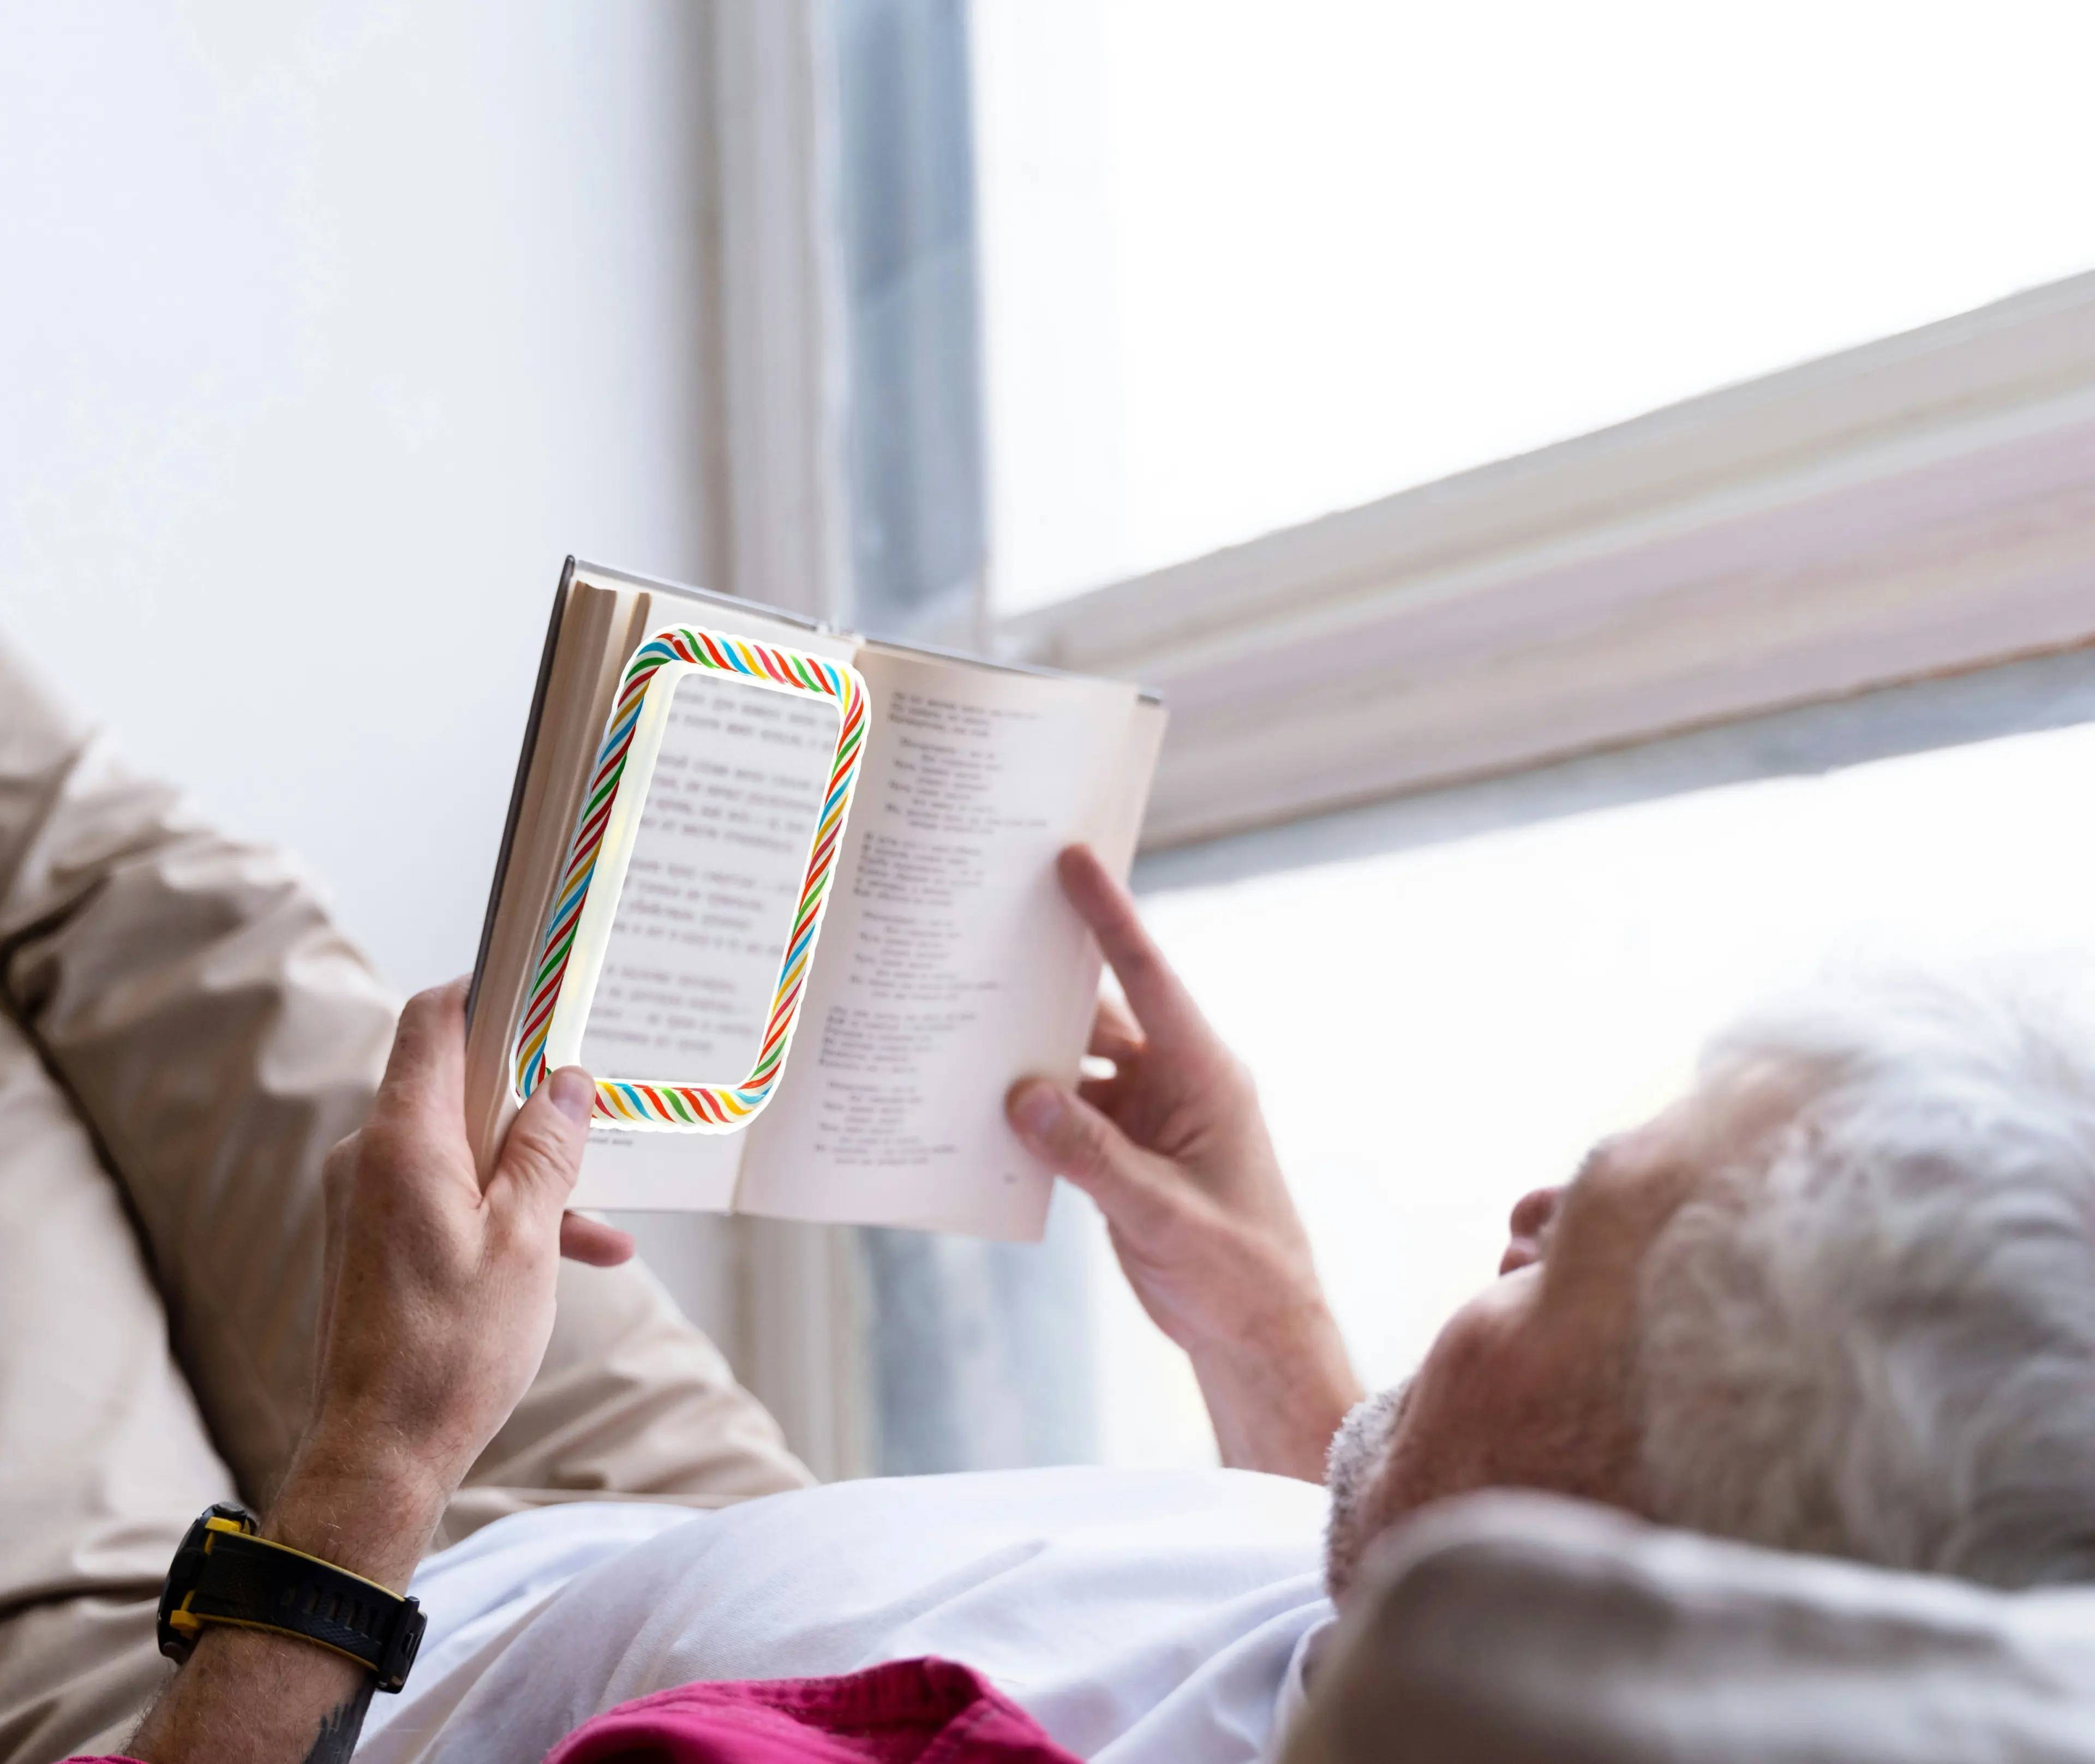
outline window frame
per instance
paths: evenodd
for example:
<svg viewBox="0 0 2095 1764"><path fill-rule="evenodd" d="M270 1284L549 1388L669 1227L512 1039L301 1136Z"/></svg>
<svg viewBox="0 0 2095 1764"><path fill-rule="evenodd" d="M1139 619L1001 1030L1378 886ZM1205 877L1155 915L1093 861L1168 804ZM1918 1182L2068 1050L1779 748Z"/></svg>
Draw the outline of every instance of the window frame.
<svg viewBox="0 0 2095 1764"><path fill-rule="evenodd" d="M2095 643L2095 272L1158 570L1019 615L994 619L983 594L995 572L995 525L975 600L908 634L1071 671L1136 679L1162 693L1173 714L1143 836L1145 853L1173 850L1846 697ZM713 0L709 41L716 102L708 233L716 294L708 320L714 391L707 499L716 586L820 617L853 618L847 469L848 337L836 220L836 89L824 0Z"/></svg>
<svg viewBox="0 0 2095 1764"><path fill-rule="evenodd" d="M1008 658L1138 679L1162 692L1174 715L1143 845L1155 852L1884 688L2095 643L2095 273L1655 412L1614 427L1379 500L1000 621L995 640Z"/></svg>

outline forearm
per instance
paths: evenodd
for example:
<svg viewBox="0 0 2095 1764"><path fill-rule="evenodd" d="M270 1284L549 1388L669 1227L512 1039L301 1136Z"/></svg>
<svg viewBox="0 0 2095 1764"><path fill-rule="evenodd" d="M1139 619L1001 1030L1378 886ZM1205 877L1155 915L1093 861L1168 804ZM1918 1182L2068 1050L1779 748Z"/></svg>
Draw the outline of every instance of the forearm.
<svg viewBox="0 0 2095 1764"><path fill-rule="evenodd" d="M376 1682L368 1669L310 1642L222 1624L207 1625L188 1660L148 1715L129 1751L147 1764L345 1764L357 1744ZM302 1454L261 1534L399 1592L404 1591L441 1513L444 1491L409 1465L387 1465L383 1452L361 1452L354 1460L314 1442Z"/></svg>
<svg viewBox="0 0 2095 1764"><path fill-rule="evenodd" d="M351 1662L303 1641L221 1625L211 1627L131 1743L128 1754L150 1764L346 1764L359 1737L375 1682L370 1673Z"/></svg>
<svg viewBox="0 0 2095 1764"><path fill-rule="evenodd" d="M1322 1483L1329 1444L1348 1411L1364 1395L1335 1323L1320 1299L1235 1341L1196 1348L1190 1353L1225 1465Z"/></svg>

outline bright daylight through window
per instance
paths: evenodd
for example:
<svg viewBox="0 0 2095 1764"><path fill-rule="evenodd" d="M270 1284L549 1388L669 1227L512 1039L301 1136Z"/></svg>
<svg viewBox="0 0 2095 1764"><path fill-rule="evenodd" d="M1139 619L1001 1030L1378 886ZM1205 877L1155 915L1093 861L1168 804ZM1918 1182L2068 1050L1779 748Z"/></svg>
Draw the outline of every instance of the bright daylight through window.
<svg viewBox="0 0 2095 1764"><path fill-rule="evenodd" d="M995 610L1008 614L1640 414L1648 409L1936 319L2095 264L2095 207L2084 198L2095 124L2084 91L2095 11L2074 0L2004 0L1984 8L1870 0L1775 0L1747 8L1640 0L1483 0L1453 7L1336 0L977 0L971 14L991 479L991 580Z"/></svg>
<svg viewBox="0 0 2095 1764"><path fill-rule="evenodd" d="M1450 1310L1494 1275L1511 1204L1530 1188L1568 1179L1590 1143L1660 1108L1688 1077L1701 1039L1739 1007L1830 960L2014 958L2032 950L2088 950L2095 888L2095 821L2075 806L2095 799L2095 725L1902 756L1823 776L1709 790L1413 850L1146 897L1145 916L1222 1034L1251 1066L1355 1363L1372 1389L1408 1372ZM1100 1244L1096 1278L1103 1453L1110 1462L1200 1461L1213 1450L1191 1375L1138 1318Z"/></svg>

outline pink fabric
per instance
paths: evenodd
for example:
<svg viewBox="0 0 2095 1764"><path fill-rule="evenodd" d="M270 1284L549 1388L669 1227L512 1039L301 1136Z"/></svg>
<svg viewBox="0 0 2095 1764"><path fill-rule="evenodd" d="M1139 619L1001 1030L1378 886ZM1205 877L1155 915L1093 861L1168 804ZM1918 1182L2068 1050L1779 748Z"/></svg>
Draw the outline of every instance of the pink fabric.
<svg viewBox="0 0 2095 1764"><path fill-rule="evenodd" d="M889 1663L847 1676L763 1682L698 1683L669 1689L621 1705L585 1723L554 1749L544 1764L1078 1764L1074 1755L1056 1746L1029 1716L967 1667L932 1657ZM126 1756L70 1758L64 1764L139 1764Z"/></svg>
<svg viewBox="0 0 2095 1764"><path fill-rule="evenodd" d="M696 1683L668 1690L621 1705L584 1724L553 1750L544 1764L1078 1764L1073 1755L1053 1744L1030 1717L965 1666L930 1658L893 1662L843 1677L748 1683Z"/></svg>

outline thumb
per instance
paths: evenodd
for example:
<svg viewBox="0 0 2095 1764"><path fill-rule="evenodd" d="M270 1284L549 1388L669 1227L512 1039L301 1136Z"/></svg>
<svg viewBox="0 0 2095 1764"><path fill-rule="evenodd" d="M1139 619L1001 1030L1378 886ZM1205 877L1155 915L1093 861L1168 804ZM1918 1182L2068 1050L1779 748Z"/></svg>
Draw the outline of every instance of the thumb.
<svg viewBox="0 0 2095 1764"><path fill-rule="evenodd" d="M552 1074L524 1105L509 1127L488 1185L490 1192L499 1187L509 1190L520 1204L553 1218L563 1210L577 1179L595 1095L595 1082L580 1066L567 1066Z"/></svg>
<svg viewBox="0 0 2095 1764"><path fill-rule="evenodd" d="M1029 1148L1093 1199L1109 1221L1124 1230L1140 1233L1169 1209L1154 1166L1155 1158L1133 1144L1106 1116L1060 1085L1043 1078L1030 1078L1015 1085L1006 1098L1006 1113L1016 1133Z"/></svg>

